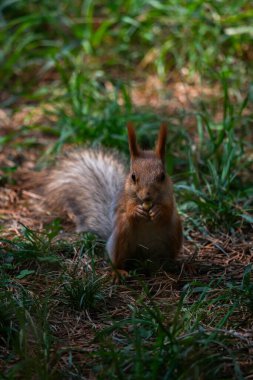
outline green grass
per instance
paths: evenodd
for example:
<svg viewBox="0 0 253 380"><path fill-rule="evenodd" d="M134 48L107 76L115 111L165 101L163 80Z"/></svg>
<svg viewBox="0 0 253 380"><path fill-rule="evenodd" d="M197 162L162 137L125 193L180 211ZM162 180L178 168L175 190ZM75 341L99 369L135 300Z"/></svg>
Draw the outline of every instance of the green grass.
<svg viewBox="0 0 253 380"><path fill-rule="evenodd" d="M21 270L17 278L22 278L35 272L34 270L30 270L31 267L38 266L38 268L42 265L46 264L60 266L60 261L56 254L55 255L56 248L52 249L52 239L55 235L56 231L52 231L48 230L42 233L34 231L24 226L23 229L23 236L13 240L7 239L0 239L2 246L0 247L1 257L1 267L8 270Z"/></svg>
<svg viewBox="0 0 253 380"><path fill-rule="evenodd" d="M188 79L194 80L196 72L204 80L214 81L221 72L228 76L235 90L240 91L247 83L247 79L252 73L252 68L247 63L250 58L249 52L252 41L252 11L246 0L229 2L205 1L194 1L189 4L184 1L118 1L101 5L99 1L74 1L65 0L58 4L54 4L45 0L40 2L34 1L28 2L24 0L11 1L5 0L1 6L0 37L1 53L0 57L1 67L0 81L4 94L4 104L14 104L22 94L28 100L36 100L50 96L55 88L49 79L45 87L45 79L51 76L56 79L61 72L69 73L75 71L77 77L80 70L89 73L105 74L107 81L122 77L128 82L136 67L140 73L156 73L165 81L176 71L186 69Z"/></svg>
<svg viewBox="0 0 253 380"><path fill-rule="evenodd" d="M9 276L1 275L1 306L0 310L1 320L1 344L5 345L9 353L3 356L9 369L5 371L4 378L11 379L18 375L22 378L57 379L63 376L72 376L79 378L90 368L98 379L107 378L148 379L159 378L186 379L204 376L208 379L214 376L229 378L243 379L244 370L239 361L246 357L249 349L247 338L241 333L237 332L239 322L243 326L237 317L244 314L246 323L252 312L253 289L251 280L252 266L247 266L241 282L228 282L225 277L209 282L194 281L184 286L179 301L173 304L167 303L166 299L154 298L148 286L139 282L137 299L125 304L120 299L120 294L123 289L114 289L114 301L119 297L117 303L126 309L120 318L110 316L112 298L104 297L112 285L99 278L94 278L92 271L84 273L80 278L77 273L69 282L60 274L56 274L51 270L44 276L48 283L47 287L34 287L37 278L32 279L27 289ZM76 318L88 321L94 326L100 326L100 331L92 331L92 327L83 327L82 335L92 334L92 345L97 348L91 353L88 345L60 348L64 341L61 332L56 328L64 308L68 316L71 309L71 327L75 326ZM67 351L69 356L69 363L63 374L60 364ZM20 358L17 364L12 364L13 354ZM87 364L76 355L76 351L87 360Z"/></svg>
<svg viewBox="0 0 253 380"><path fill-rule="evenodd" d="M242 103L235 106L230 100L228 94L227 81L224 82L224 94L223 115L222 120L218 122L214 120L211 115L203 111L196 115L197 132L198 140L197 144L191 143L188 154L189 166L189 176L187 179L188 184L177 185L177 189L184 192L185 207L197 211L201 216L205 224L212 228L223 226L224 230L228 230L242 225L244 221L252 223L253 219L250 215L252 210L252 201L253 192L248 183L243 180L243 173L246 173L253 161L248 156L246 148L249 144L244 135L240 135L240 131L244 129L249 130L251 123L251 119L247 116L243 116L243 112L248 103L248 94ZM251 200L248 204L248 196Z"/></svg>
<svg viewBox="0 0 253 380"><path fill-rule="evenodd" d="M104 281L99 277L96 278L94 275L90 275L88 274L82 279L77 278L73 277L64 285L64 291L67 301L74 309L81 310L85 310L89 311L91 310L95 311L99 306L101 309L101 304L103 304L105 294L104 289Z"/></svg>
<svg viewBox="0 0 253 380"><path fill-rule="evenodd" d="M187 379L203 377L209 379L222 374L226 366L230 367L230 373L240 380L243 376L238 358L248 344L233 331L233 324L231 320L234 314L242 311L244 306L252 308L252 287L249 283L249 278L251 271L251 266L245 270L244 278L241 284L236 285L226 284L225 289L221 288L221 281L207 284L194 282L186 286L175 311L171 306L166 305L162 313L159 304L149 299L141 300L134 307L129 318L124 319L101 332L97 338L102 346L100 351L95 354L95 358L102 359L102 363L96 367L99 379L108 376L114 379L122 378L135 379L151 379L158 378ZM236 338L242 339L237 347L233 346ZM210 311L215 309L215 315ZM108 344L108 335L110 339Z"/></svg>
<svg viewBox="0 0 253 380"><path fill-rule="evenodd" d="M0 378L5 380L20 379L137 379L247 379L252 372L252 313L253 309L252 256L253 191L252 186L252 122L252 74L253 12L250 2L245 0L229 1L121 0L104 2L95 0L51 2L47 1L4 0L0 6L0 108L6 112L10 120L0 130L1 165L0 178L0 211L3 215L0 234ZM184 219L186 258L196 256L198 274L188 274L176 269L167 272L151 273L145 276L137 271L121 285L113 285L109 274L110 267L104 251L104 242L89 234L64 238L65 220L56 220L39 231L23 224L17 224L18 235L14 236L17 203L10 202L11 213L8 220L5 211L5 191L12 189L21 200L21 221L25 220L26 212L32 208L19 190L19 172L35 165L36 169L44 168L56 160L56 155L69 145L102 146L119 150L128 159L128 147L126 125L130 120L135 124L140 144L152 148L161 122L168 123L167 168L174 181L178 208ZM137 106L132 92L150 78L160 82L158 107L152 107L148 101L150 95L145 89L137 94L146 101L146 106ZM181 103L181 90L173 92L174 83L186 84L189 101ZM42 117L32 118L39 111Z"/></svg>

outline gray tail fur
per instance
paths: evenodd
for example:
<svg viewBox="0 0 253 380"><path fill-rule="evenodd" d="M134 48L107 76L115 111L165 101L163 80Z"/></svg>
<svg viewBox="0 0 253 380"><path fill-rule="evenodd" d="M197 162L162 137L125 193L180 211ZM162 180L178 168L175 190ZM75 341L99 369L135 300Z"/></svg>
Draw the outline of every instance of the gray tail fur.
<svg viewBox="0 0 253 380"><path fill-rule="evenodd" d="M50 172L45 184L45 191L47 202L52 208L68 212L74 217L77 227L77 232L91 232L95 233L104 239L108 239L112 231L113 216L115 203L123 187L126 174L124 165L117 155L112 152L105 152L101 150L84 149L79 151L74 151L61 161L59 166Z"/></svg>

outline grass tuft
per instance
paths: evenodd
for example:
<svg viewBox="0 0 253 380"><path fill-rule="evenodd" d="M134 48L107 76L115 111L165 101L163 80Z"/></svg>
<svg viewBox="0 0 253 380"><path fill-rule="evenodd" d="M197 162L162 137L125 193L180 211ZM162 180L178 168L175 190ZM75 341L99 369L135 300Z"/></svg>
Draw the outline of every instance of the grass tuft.
<svg viewBox="0 0 253 380"><path fill-rule="evenodd" d="M66 299L68 304L77 310L91 311L95 311L99 309L105 305L105 298L104 279L93 274L89 275L87 272L84 278L71 278L65 282L63 288Z"/></svg>

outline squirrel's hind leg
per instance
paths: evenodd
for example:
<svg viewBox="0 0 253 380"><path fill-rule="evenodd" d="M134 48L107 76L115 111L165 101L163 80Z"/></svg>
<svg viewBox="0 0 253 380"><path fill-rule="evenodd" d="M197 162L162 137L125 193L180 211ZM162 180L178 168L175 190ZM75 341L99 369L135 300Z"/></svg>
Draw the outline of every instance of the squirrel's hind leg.
<svg viewBox="0 0 253 380"><path fill-rule="evenodd" d="M110 258L113 270L112 273L113 283L117 283L116 284L120 283L120 282L122 278L126 278L128 275L128 271L122 268L124 268L125 264L128 254L128 245L126 239L123 239L122 231L114 230L109 238L107 242L106 247L109 257Z"/></svg>
<svg viewBox="0 0 253 380"><path fill-rule="evenodd" d="M131 240L130 236L132 236L131 233L129 235L130 226L125 223L119 223L114 229L112 233L107 242L106 247L107 251L113 267L116 270L121 270L119 271L125 270L125 265L128 259L132 256L133 248L131 245Z"/></svg>

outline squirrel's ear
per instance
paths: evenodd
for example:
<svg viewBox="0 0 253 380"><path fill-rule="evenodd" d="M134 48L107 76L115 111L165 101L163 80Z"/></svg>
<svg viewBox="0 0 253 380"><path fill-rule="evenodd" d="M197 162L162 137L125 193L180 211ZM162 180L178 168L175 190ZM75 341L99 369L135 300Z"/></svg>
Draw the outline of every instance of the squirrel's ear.
<svg viewBox="0 0 253 380"><path fill-rule="evenodd" d="M139 154L139 149L136 140L136 136L134 128L132 123L129 122L127 125L128 133L129 148L131 156L133 158L138 156Z"/></svg>
<svg viewBox="0 0 253 380"><path fill-rule="evenodd" d="M155 151L157 155L162 161L164 164L165 160L165 154L166 144L167 132L167 128L166 124L161 124L159 133L156 145Z"/></svg>

